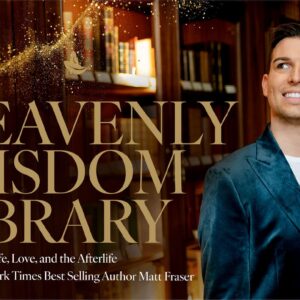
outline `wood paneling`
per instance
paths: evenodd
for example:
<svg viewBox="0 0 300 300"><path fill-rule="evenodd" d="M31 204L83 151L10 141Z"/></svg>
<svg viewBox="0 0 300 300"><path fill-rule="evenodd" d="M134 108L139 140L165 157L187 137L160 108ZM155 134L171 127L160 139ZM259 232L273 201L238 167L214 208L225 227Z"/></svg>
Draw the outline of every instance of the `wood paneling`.
<svg viewBox="0 0 300 300"><path fill-rule="evenodd" d="M242 74L243 108L244 130L244 144L250 143L256 140L263 130L266 124L267 108L267 101L263 96L261 86L261 80L265 70L265 29L264 31L265 16L266 12L264 2L250 1L246 3L245 17L241 24L241 41L242 63Z"/></svg>
<svg viewBox="0 0 300 300"><path fill-rule="evenodd" d="M172 101L176 101L180 100L180 64L179 29L178 10L176 6L168 2L155 0L154 3L154 8L156 12L154 19L157 72L157 100ZM171 169L167 181L166 187L162 194L162 199L173 199L173 203L170 204L164 219L165 251L165 270L170 271L175 274L185 274L186 270L185 247L186 247L185 226L184 201L181 195L170 194L174 185ZM161 152L161 170L166 170L166 166L169 161L173 149L171 144L174 138L174 115L173 104L168 103L166 109L163 122L165 135L163 140L164 146ZM187 287L186 282L166 282L167 288L167 299L187 299Z"/></svg>

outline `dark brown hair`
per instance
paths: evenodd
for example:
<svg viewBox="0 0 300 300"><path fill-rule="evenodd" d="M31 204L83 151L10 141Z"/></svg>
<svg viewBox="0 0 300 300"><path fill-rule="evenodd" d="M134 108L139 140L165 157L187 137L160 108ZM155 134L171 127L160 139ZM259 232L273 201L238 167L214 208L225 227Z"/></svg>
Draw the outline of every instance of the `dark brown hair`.
<svg viewBox="0 0 300 300"><path fill-rule="evenodd" d="M274 29L272 37L271 48L273 50L279 42L285 38L292 37L299 37L300 39L300 23L287 23L279 25L275 28Z"/></svg>
<svg viewBox="0 0 300 300"><path fill-rule="evenodd" d="M276 27L273 28L271 35L271 44L268 46L270 47L267 51L265 70L266 74L270 68L270 66L272 55L273 50L281 40L291 37L299 37L300 39L300 23L287 23L281 24Z"/></svg>

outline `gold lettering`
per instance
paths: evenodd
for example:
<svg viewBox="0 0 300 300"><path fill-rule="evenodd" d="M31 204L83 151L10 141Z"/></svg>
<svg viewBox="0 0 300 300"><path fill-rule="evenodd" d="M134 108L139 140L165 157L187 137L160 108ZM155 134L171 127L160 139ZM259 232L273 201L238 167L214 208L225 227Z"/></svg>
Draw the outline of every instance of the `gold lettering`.
<svg viewBox="0 0 300 300"><path fill-rule="evenodd" d="M132 180L133 176L133 167L131 162L127 155L126 155L122 152L115 150L109 149L111 150L106 150L101 152L94 157L90 164L89 171L89 173L90 181L95 189L100 192L106 194L116 194L120 193L126 189L128 187ZM111 152L117 154L121 159L119 162L120 164L123 163L125 172L125 176L124 181L122 186L118 191L114 192L110 192L103 189L99 182L97 172L98 174L98 163L102 155L109 152Z"/></svg>
<svg viewBox="0 0 300 300"><path fill-rule="evenodd" d="M114 223L118 229L122 234L123 237L127 242L132 243L137 243L131 236L127 229L123 223L122 221L126 220L129 216L131 213L131 207L126 201L118 200L103 200L104 210L104 239L101 243L113 243L117 241L111 241L111 224ZM121 204L124 210L123 215L118 219L112 220L111 217L111 207L112 203L117 203Z"/></svg>
<svg viewBox="0 0 300 300"><path fill-rule="evenodd" d="M84 106L87 102L83 102L79 101L75 103L79 103L80 107L75 120L72 128L70 133L69 131L64 118L63 116L60 108L59 105L61 102L53 101L48 101L49 105L51 106L62 134L66 145L68 145L75 129L78 122L78 120Z"/></svg>
<svg viewBox="0 0 300 300"><path fill-rule="evenodd" d="M138 102L125 102L128 103L131 107L131 127L130 132L131 130L130 137L130 141L127 143L131 145L138 144L133 139L133 132L134 132L133 128L134 124L133 125L134 115L134 110L141 118L141 119L151 132L160 144L162 145L163 122L163 114L162 109L163 111L163 105L168 102L158 101L154 103L157 103L160 109L160 118L159 125L160 123L160 127L159 130L148 115L147 115Z"/></svg>
<svg viewBox="0 0 300 300"><path fill-rule="evenodd" d="M140 169L140 189L136 194L143 194L147 193L143 191L143 169L144 171L143 161L145 161L147 167L156 189L156 193L160 193L164 182L171 166L172 162L174 162L173 175L174 173L174 181L175 189L173 193L179 194L183 194L182 187L182 174L181 161L182 153L186 150L174 150L167 167L165 173L162 177L162 180L160 181L157 171L151 158L150 154L148 150L136 150L141 154Z"/></svg>
<svg viewBox="0 0 300 300"><path fill-rule="evenodd" d="M50 141L48 136L46 130L39 112L35 102L33 101L29 103L29 108L26 116L21 128L19 135L17 139L14 143L16 145L21 145L25 144L21 142L21 139L24 129L30 129L28 128L37 129L39 133L42 140L41 145L50 145L54 144ZM35 125L26 125L30 114L31 114L35 122Z"/></svg>
<svg viewBox="0 0 300 300"><path fill-rule="evenodd" d="M67 243L64 238L65 235L68 228L69 227L81 227L86 239L83 243L96 243L96 242L93 237L91 232L82 207L79 201L79 199L78 199L74 201L73 202L73 206L66 225L62 235L58 243ZM74 212L75 212L80 224L70 224Z"/></svg>
<svg viewBox="0 0 300 300"><path fill-rule="evenodd" d="M70 193L74 191L81 185L84 180L85 176L85 166L83 162L80 157L76 154L72 152L63 150L45 150L45 152L47 152L48 157L47 161L48 167L47 165L48 173L47 192L44 194L65 194ZM61 191L59 192L55 190L55 154L57 153L61 153L66 154L70 157L72 158L76 165L77 170L76 175L76 181L73 185L73 187L66 191Z"/></svg>
<svg viewBox="0 0 300 300"><path fill-rule="evenodd" d="M145 243L157 243L160 241L157 241L157 230L156 226L158 221L161 217L163 212L166 207L172 200L160 200L163 202L163 206L156 219L156 220L153 218L147 206L146 205L146 200L133 200L137 205L141 211L145 218L149 226L149 238L147 242Z"/></svg>
<svg viewBox="0 0 300 300"><path fill-rule="evenodd" d="M114 116L112 120L108 121L101 121L101 113L102 109L101 108L102 104L112 104L118 108L121 112L120 102L107 101L105 102L92 102L94 105L94 138L93 143L90 144L92 145L109 144L114 145L121 144L123 138L123 134L117 141L105 142L102 141L101 132L101 124L110 124L116 131L116 116Z"/></svg>
<svg viewBox="0 0 300 300"><path fill-rule="evenodd" d="M5 191L5 153L9 151L7 150L1 150L0 153L0 193L3 194L8 194Z"/></svg>
<svg viewBox="0 0 300 300"><path fill-rule="evenodd" d="M21 161L20 156L24 153L30 153L35 158L37 162L39 161L38 157L38 153L37 151L27 150L20 150L16 155L14 159L14 165L17 171L18 171L22 174L31 178L34 182L34 186L32 190L28 192L20 191L16 186L14 182L12 182L12 189L13 193L25 194L29 194L33 193L39 188L40 182L40 178L37 172L23 165Z"/></svg>
<svg viewBox="0 0 300 300"><path fill-rule="evenodd" d="M16 237L17 233L17 228L16 224L12 221L10 219L14 213L15 211L14 205L10 202L6 200L0 200L0 203L4 203L6 205L7 209L7 213L5 217L1 218L0 217L0 221L1 221L5 223L9 226L9 235L7 239L2 241L0 241L0 243L6 243L11 241ZM2 233L5 230L1 230Z"/></svg>
<svg viewBox="0 0 300 300"><path fill-rule="evenodd" d="M207 102L203 101L203 102L198 101L205 109L213 124L215 128L215 139L213 143L210 144L220 145L224 144L226 144L222 142L222 126L226 119L231 109L237 102L235 101L227 101L226 103L230 104L229 105L229 107L222 121L220 122L213 109L211 105L214 102Z"/></svg>
<svg viewBox="0 0 300 300"><path fill-rule="evenodd" d="M0 125L2 128L4 132L5 130L5 117L4 114L0 121ZM8 102L4 102L0 101L0 105L2 105L6 107L8 111L10 111L9 104ZM1 144L6 145L4 144L9 144L11 140L11 134L8 139L5 141L0 143Z"/></svg>
<svg viewBox="0 0 300 300"><path fill-rule="evenodd" d="M192 145L201 144L202 139L203 137L203 133L199 138L199 139L194 142L183 142L182 139L182 106L184 102L176 101L174 101L174 110L175 108L174 121L175 130L174 137L174 143L172 144L183 145Z"/></svg>
<svg viewBox="0 0 300 300"><path fill-rule="evenodd" d="M21 243L36 243L32 241L31 235L32 223L34 223L39 230L42 234L42 235L48 243L56 243L56 242L50 234L49 232L43 223L44 220L48 219L51 214L52 210L51 206L48 202L41 200L21 200L24 204L24 239ZM34 220L33 221L31 213L32 207L32 203L38 203L42 205L44 209L44 214L41 218Z"/></svg>

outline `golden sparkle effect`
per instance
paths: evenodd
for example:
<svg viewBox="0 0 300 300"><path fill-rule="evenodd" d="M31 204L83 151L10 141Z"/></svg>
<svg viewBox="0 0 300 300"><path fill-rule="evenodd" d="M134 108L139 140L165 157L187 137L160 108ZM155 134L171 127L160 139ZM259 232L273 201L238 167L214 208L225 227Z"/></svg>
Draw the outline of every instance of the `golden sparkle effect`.
<svg viewBox="0 0 300 300"><path fill-rule="evenodd" d="M99 6L97 4L94 0L87 7L84 11L75 22L72 26L71 30L67 33L61 32L60 37L54 44L48 44L40 45L35 42L35 34L32 29L28 29L25 39L30 43L25 49L25 50L9 59L10 60L0 63L0 73L11 73L17 70L21 70L30 62L37 56L39 56L45 59L50 58L52 54L58 50L63 50L66 45L73 39L73 32L78 26L82 21L84 17L95 14L94 8ZM8 45L9 54L15 52L11 50L11 45Z"/></svg>
<svg viewBox="0 0 300 300"><path fill-rule="evenodd" d="M116 12L116 14L122 14L121 10L125 11L133 9L146 14L148 18L157 13L153 1L142 1L134 0L130 1L114 0L110 1L94 0L84 7L74 1L73 7L78 8L83 11L74 23L68 32L58 31L53 35L59 38L54 44L41 44L37 42L35 37L36 33L31 29L28 29L24 39L27 43L27 47L21 52L17 54L13 54L16 52L11 45L7 45L7 53L6 57L10 57L8 60L0 62L0 74L7 74L11 75L17 72L26 72L31 67L31 62L38 58L49 64L51 64L54 69L58 69L61 67L53 60L53 56L57 56L59 52L63 57L63 52L70 42L76 42L76 29L82 22L84 18L88 16L94 19L101 15L100 11L105 6L111 5L114 7L122 9ZM199 1L193 0L161 0L160 5L163 7L173 5L179 8L179 12L181 16L186 17L200 12L204 18L207 8L212 5L206 0ZM171 16L168 22L177 22L177 16ZM130 35L130 32L125 29L124 28L124 33ZM95 26L96 22L93 22L93 26Z"/></svg>

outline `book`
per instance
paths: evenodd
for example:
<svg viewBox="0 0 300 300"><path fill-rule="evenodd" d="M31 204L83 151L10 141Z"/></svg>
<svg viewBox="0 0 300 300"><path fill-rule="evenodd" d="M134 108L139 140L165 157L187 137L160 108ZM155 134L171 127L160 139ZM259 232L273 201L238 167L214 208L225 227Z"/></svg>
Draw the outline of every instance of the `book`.
<svg viewBox="0 0 300 300"><path fill-rule="evenodd" d="M200 108L190 107L188 109L188 121L189 143L193 143L198 140L201 135L202 134L203 134L202 122L202 118ZM201 150L202 150L202 146L201 144L199 145L190 145L189 148L189 155L199 157L203 154Z"/></svg>
<svg viewBox="0 0 300 300"><path fill-rule="evenodd" d="M119 49L118 53L119 61L119 72L122 73L126 73L125 70L126 72L125 61L125 43L123 42L119 42Z"/></svg>
<svg viewBox="0 0 300 300"><path fill-rule="evenodd" d="M217 89L219 93L222 93L224 89L224 81L223 74L224 70L222 64L222 47L221 43L217 43L216 48L217 46Z"/></svg>
<svg viewBox="0 0 300 300"><path fill-rule="evenodd" d="M93 52L94 54L93 43L93 22L91 17L85 17L83 20L83 36L84 42L83 40L84 48L84 66L85 66L89 69L93 70L94 66L94 59Z"/></svg>
<svg viewBox="0 0 300 300"><path fill-rule="evenodd" d="M120 62L119 55L119 28L118 26L114 26L113 29L113 44L114 52L113 57L112 72L114 73L118 73L120 72L120 68L119 66Z"/></svg>
<svg viewBox="0 0 300 300"><path fill-rule="evenodd" d="M211 41L210 46L209 57L210 65L209 67L211 71L211 80L213 91L218 91L218 56L217 47L216 43L212 42Z"/></svg>
<svg viewBox="0 0 300 300"><path fill-rule="evenodd" d="M113 7L104 7L104 13L103 17L104 23L104 28L105 48L105 56L106 72L111 73L113 72L114 51L114 26L113 11Z"/></svg>
<svg viewBox="0 0 300 300"><path fill-rule="evenodd" d="M128 74L130 72L129 59L129 42L124 42L124 57L123 55L124 62L123 60L124 73Z"/></svg>
<svg viewBox="0 0 300 300"><path fill-rule="evenodd" d="M181 51L182 55L182 66L183 64L182 73L182 79L186 81L189 81L189 69L188 56L188 52L187 50L183 50Z"/></svg>
<svg viewBox="0 0 300 300"><path fill-rule="evenodd" d="M193 82L196 80L195 65L195 54L193 50L188 50L188 56L189 72L189 80Z"/></svg>
<svg viewBox="0 0 300 300"><path fill-rule="evenodd" d="M200 50L200 77L202 82L207 83L211 83L211 73L209 64L210 64L209 58L209 54L207 50Z"/></svg>
<svg viewBox="0 0 300 300"><path fill-rule="evenodd" d="M153 76L155 73L155 64L152 47L151 44L151 39L149 38L145 38L147 39L142 39L136 40L135 44L136 58L136 74L138 75Z"/></svg>
<svg viewBox="0 0 300 300"><path fill-rule="evenodd" d="M65 48L65 57L67 61L69 59L71 54L74 50L73 39L73 34L72 30L73 22L73 13L70 11L64 11L63 13L63 17L64 31L68 38L67 37Z"/></svg>
<svg viewBox="0 0 300 300"><path fill-rule="evenodd" d="M223 83L224 87L223 86L223 91L228 94L232 94L236 93L235 78L234 73L232 69L232 57L231 53L230 48L229 46L223 43L222 45L221 43L221 57L222 65L221 70L223 79Z"/></svg>
<svg viewBox="0 0 300 300"><path fill-rule="evenodd" d="M139 39L136 37L132 37L134 38L129 39L129 72L131 74L136 74L136 52L135 47L136 41Z"/></svg>
<svg viewBox="0 0 300 300"><path fill-rule="evenodd" d="M120 73L124 73L128 74L129 72L129 43L127 42L119 42L119 71Z"/></svg>
<svg viewBox="0 0 300 300"><path fill-rule="evenodd" d="M101 36L103 32L101 32L101 29L103 30L103 28L101 28L101 21L100 22L101 16L100 12L98 13L94 19L95 21L94 20L95 23L93 27L93 49L94 65L94 69L97 70L102 70L101 65L101 60L104 53L102 53L101 44Z"/></svg>

